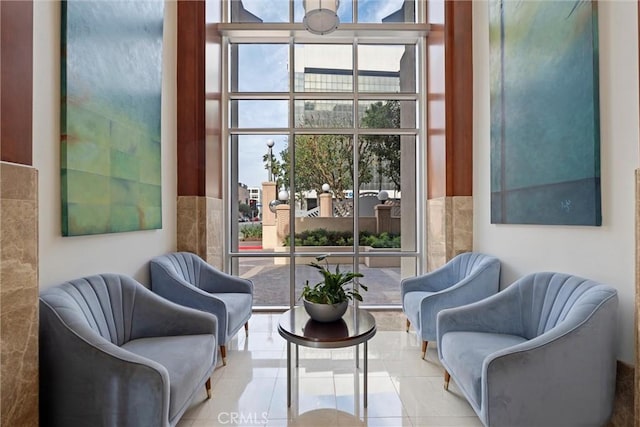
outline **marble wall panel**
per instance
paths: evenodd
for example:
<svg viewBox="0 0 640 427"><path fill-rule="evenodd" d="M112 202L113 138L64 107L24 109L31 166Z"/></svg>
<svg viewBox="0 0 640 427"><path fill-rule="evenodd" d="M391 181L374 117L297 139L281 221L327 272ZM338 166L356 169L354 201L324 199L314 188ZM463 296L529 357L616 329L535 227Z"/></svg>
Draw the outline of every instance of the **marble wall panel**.
<svg viewBox="0 0 640 427"><path fill-rule="evenodd" d="M199 196L179 196L177 203L177 250L195 253L217 268L222 269L224 260L224 207L221 199Z"/></svg>
<svg viewBox="0 0 640 427"><path fill-rule="evenodd" d="M200 238L200 234L198 224L199 213L198 208L198 201L199 197L195 196L179 196L177 199L177 251L186 251L200 254L199 244Z"/></svg>
<svg viewBox="0 0 640 427"><path fill-rule="evenodd" d="M454 196L427 200L427 267L429 272L444 264L459 253L471 251L473 247L473 200L471 196Z"/></svg>
<svg viewBox="0 0 640 427"><path fill-rule="evenodd" d="M445 198L439 198L435 199L431 199L427 201L427 270L431 271L446 263L446 213Z"/></svg>
<svg viewBox="0 0 640 427"><path fill-rule="evenodd" d="M640 169L635 170L635 208L636 212L635 229L636 255L636 263L635 268L636 274L635 311L636 327L635 331L636 337L636 347L635 352L636 356L635 367L620 361L617 364L616 389L615 394L614 409L612 417L606 427L640 427L640 370L636 368L640 365L640 350L639 346L640 340L640 248Z"/></svg>
<svg viewBox="0 0 640 427"><path fill-rule="evenodd" d="M222 199L207 197L205 202L206 204L206 261L220 270L224 270L224 238L225 234L224 225L224 204Z"/></svg>
<svg viewBox="0 0 640 427"><path fill-rule="evenodd" d="M452 250L451 257L455 256L461 253L472 251L473 247L473 200L472 196L453 196L451 205L452 213Z"/></svg>
<svg viewBox="0 0 640 427"><path fill-rule="evenodd" d="M634 367L620 361L618 361L617 366L616 389L615 394L614 409L612 417L607 427L632 427L637 420L635 415L634 404L634 379L635 371Z"/></svg>
<svg viewBox="0 0 640 427"><path fill-rule="evenodd" d="M0 337L1 344L0 365L0 419L3 425L27 426L38 425L38 231L37 170L31 167L2 162L0 166Z"/></svg>

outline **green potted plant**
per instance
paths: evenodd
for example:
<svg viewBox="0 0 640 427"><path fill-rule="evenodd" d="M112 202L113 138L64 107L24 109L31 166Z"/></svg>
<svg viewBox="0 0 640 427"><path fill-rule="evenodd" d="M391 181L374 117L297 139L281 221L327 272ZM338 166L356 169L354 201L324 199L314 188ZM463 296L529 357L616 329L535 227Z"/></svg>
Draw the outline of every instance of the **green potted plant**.
<svg viewBox="0 0 640 427"><path fill-rule="evenodd" d="M336 265L335 271L332 272L329 267L327 256L323 255L316 258L317 262L313 262L308 265L318 270L324 279L313 286L306 281L301 294L305 309L312 319L321 322L331 322L340 319L346 311L349 300L354 300L362 301L363 299L358 289L353 286L354 279L364 277L363 273L347 272L340 271L339 265ZM360 289L369 290L364 284L359 284ZM324 260L324 266L318 263Z"/></svg>

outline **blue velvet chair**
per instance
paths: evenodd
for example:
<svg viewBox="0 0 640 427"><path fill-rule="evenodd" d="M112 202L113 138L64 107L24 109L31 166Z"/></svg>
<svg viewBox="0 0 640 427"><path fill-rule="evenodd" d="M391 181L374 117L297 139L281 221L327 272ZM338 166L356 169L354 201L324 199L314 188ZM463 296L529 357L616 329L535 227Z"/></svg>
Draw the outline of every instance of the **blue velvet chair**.
<svg viewBox="0 0 640 427"><path fill-rule="evenodd" d="M151 287L152 291L176 303L208 312L214 314L218 319L218 337L223 364L226 365L226 345L243 325L248 335L248 321L252 313L253 295L253 283L249 280L226 274L214 268L197 255L189 252L177 252L155 257L150 263Z"/></svg>
<svg viewBox="0 0 640 427"><path fill-rule="evenodd" d="M443 266L433 271L420 276L404 279L401 283L401 293L403 310L407 318L406 331L412 323L422 341L422 359L426 353L428 342L436 340L436 316L440 310L474 302L494 294L499 291L500 261L495 257L479 253L467 252L456 256Z"/></svg>
<svg viewBox="0 0 640 427"><path fill-rule="evenodd" d="M164 427L176 425L194 397L205 386L210 397L210 377L216 365L217 350L215 336L218 322L214 316L172 303L156 295L130 277L112 274L103 274L74 280L43 290L40 295L40 422L42 426L73 426Z"/></svg>
<svg viewBox="0 0 640 427"><path fill-rule="evenodd" d="M527 275L498 294L473 304L441 311L438 316L438 355L445 370L445 389L450 378L454 380L485 426L499 427L530 426L605 426L612 413L616 373L616 334L618 297L614 288L589 280L565 274L547 272Z"/></svg>

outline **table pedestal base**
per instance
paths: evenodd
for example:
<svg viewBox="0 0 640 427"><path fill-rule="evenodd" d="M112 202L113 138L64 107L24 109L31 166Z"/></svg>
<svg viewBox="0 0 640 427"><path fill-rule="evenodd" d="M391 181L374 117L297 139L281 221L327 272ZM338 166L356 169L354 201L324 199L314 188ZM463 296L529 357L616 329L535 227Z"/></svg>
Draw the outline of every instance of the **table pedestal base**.
<svg viewBox="0 0 640 427"><path fill-rule="evenodd" d="M364 408L367 408L368 402L368 342L366 341L362 344L364 345L363 360L363 376L364 374L363 383L364 383L363 398ZM291 407L292 385L291 387L292 378L291 347L293 344L288 341L287 344L287 407ZM295 343L295 356L296 356L295 367L299 368L299 346ZM356 362L356 369L359 369L359 348L357 345L355 350ZM356 374L357 376L355 380L359 381L359 374Z"/></svg>

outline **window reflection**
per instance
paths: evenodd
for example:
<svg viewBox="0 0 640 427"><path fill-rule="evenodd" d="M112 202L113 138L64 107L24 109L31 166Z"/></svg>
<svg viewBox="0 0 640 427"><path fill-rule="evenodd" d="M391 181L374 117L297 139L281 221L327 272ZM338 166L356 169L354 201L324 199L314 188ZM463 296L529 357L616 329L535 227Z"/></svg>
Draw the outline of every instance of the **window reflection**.
<svg viewBox="0 0 640 427"><path fill-rule="evenodd" d="M338 128L351 128L353 125L353 101L323 100L306 100L295 102L295 113L296 111L295 126L298 128L327 128L331 129Z"/></svg>
<svg viewBox="0 0 640 427"><path fill-rule="evenodd" d="M353 88L353 70L352 45L303 44L295 44L295 92L351 92Z"/></svg>
<svg viewBox="0 0 640 427"><path fill-rule="evenodd" d="M415 45L359 45L358 50L358 89L363 92L415 92Z"/></svg>

